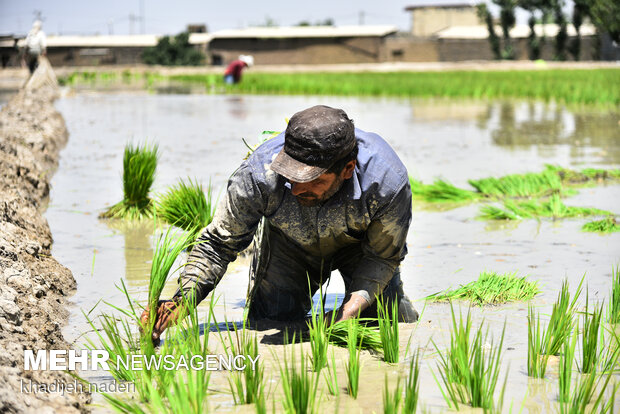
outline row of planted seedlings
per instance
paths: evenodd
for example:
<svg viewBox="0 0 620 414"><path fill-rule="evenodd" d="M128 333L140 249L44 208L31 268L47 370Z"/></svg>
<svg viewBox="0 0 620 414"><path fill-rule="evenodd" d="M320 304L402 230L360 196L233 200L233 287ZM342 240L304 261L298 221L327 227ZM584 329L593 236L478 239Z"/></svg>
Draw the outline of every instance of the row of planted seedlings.
<svg viewBox="0 0 620 414"><path fill-rule="evenodd" d="M214 296L202 325L194 306L182 323L169 330L163 343L157 350L150 341L154 318L140 322L141 306L131 298L122 283L121 288L127 297L129 309L119 309L121 317L103 313L99 318L99 325L89 319L99 338L99 345L92 341L90 346L106 349L112 357L135 353L148 356L162 355L174 358L211 355L217 349L234 358L239 354L257 361L241 370L212 374L226 377L227 386L213 382L209 371L188 369L171 371L155 367L137 371L128 369L112 370L111 374L118 380L136 383L136 395L130 399L107 393L104 398L119 412L204 412L215 408L208 400L222 401L222 395L230 395L230 404L250 404L258 412L274 411L281 408L286 412L321 412L334 405L338 411L341 393L354 399L358 396L362 367L359 356L364 348L391 365L400 361L398 313L395 301L390 305L378 298L378 320L357 319L334 324L333 313L324 314L322 294L318 309L312 308L307 331L293 333L290 346L287 335L283 346L269 346L272 359L268 361L261 352L256 332L227 322L222 329L213 316ZM586 408L611 413L619 384L611 382L612 374L617 371L620 340L612 329L602 330L603 305L595 305L592 311L587 297L581 325L577 324L577 301L581 294L581 284L572 299L565 281L545 328L531 304L528 317L528 375L541 378L545 375L550 356L559 355L558 405L561 412L582 412ZM451 305L452 326L449 347L444 350L433 342L438 358L436 380L448 406L457 410L462 405L480 407L486 412L502 412L507 376L500 378L504 330L498 341L491 337L483 323L474 331L470 313L457 315ZM477 280L458 289L431 295L428 300L436 301L462 299L478 304L499 303L530 299L540 292L536 283L514 275L483 272ZM160 236L153 258L147 306L154 308L178 255L192 243L191 233L177 233L170 230ZM382 408L386 413L415 412L419 400L420 352L416 351L410 354L403 386L400 373L390 382L386 372ZM611 298L607 310L609 323L620 322L620 268L615 268ZM348 350L346 357L338 347L343 346ZM216 343L209 339L213 327ZM305 353L302 341L302 337L308 340ZM135 333L135 326L141 327L142 335Z"/></svg>
<svg viewBox="0 0 620 414"><path fill-rule="evenodd" d="M620 224L616 213L595 208L570 206L563 203L562 198L576 194L576 187L608 183L617 183L620 179L620 169L608 170L589 168L577 171L555 166L547 165L543 172L537 173L513 174L497 178L491 177L468 181L474 190L459 188L445 180L439 179L430 184L426 184L410 176L410 183L414 200L443 205L450 207L472 202L485 202L481 207L478 217L485 220L514 220L548 218L555 219L599 216L604 218L582 225L582 231L608 233L620 231ZM502 207L488 203L502 201Z"/></svg>

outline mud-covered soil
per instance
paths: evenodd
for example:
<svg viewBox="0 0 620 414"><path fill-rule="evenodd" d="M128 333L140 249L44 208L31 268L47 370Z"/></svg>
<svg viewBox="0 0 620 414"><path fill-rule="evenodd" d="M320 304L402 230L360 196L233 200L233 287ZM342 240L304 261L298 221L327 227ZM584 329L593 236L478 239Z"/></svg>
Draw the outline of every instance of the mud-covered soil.
<svg viewBox="0 0 620 414"><path fill-rule="evenodd" d="M33 393L22 387L31 383L48 384L75 381L72 377L61 371L24 371L24 349L64 350L69 348L61 333L61 327L66 323L68 312L65 307L66 298L75 290L76 284L71 272L51 257L52 236L47 221L43 215L50 189L49 180L57 165L58 153L67 140L67 132L63 118L53 107L56 89L48 84L35 89L26 88L17 93L0 111L0 412L77 412L86 410L85 405L90 396L78 393Z"/></svg>

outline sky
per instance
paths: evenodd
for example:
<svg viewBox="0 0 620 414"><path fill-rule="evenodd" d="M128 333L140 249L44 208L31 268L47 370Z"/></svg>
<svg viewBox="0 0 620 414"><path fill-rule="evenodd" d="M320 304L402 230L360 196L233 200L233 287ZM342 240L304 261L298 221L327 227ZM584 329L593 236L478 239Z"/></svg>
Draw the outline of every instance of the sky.
<svg viewBox="0 0 620 414"><path fill-rule="evenodd" d="M304 20L313 23L330 18L338 25L373 24L391 24L404 31L410 30L409 13L404 10L409 5L422 4L422 0L360 0L352 1L330 0L290 1L276 0L240 0L234 1L192 0L5 0L0 0L0 34L25 34L31 26L37 11L41 13L45 33L51 34L77 35L142 33L141 23L137 17L141 15L141 4L144 9L145 23L144 32L148 34L175 34L184 30L188 23L205 23L209 31L249 27L264 24L269 18L280 26L295 25ZM425 0L423 4L447 2L446 0ZM129 15L136 16L133 22Z"/></svg>

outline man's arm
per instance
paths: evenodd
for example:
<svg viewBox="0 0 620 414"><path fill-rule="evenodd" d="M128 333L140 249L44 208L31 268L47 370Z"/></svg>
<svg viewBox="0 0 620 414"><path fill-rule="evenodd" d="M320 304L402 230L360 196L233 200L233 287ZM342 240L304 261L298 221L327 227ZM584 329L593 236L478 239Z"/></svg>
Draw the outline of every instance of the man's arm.
<svg viewBox="0 0 620 414"><path fill-rule="evenodd" d="M374 302L376 296L382 292L393 276L394 272L406 253L406 239L411 219L411 190L407 179L393 198L375 214L368 228L365 239L362 243L363 256L354 273L352 282L347 297L338 314L338 320L345 320L356 316Z"/></svg>
<svg viewBox="0 0 620 414"><path fill-rule="evenodd" d="M153 331L153 341L158 342L161 334L168 326L184 316L191 306L196 306L213 290L226 271L228 264L236 259L238 253L247 247L251 241L263 212L264 205L260 189L254 180L251 167L246 160L229 180L225 197L218 205L212 223L207 226L193 247L186 265L179 278L179 288L171 300L161 301L157 310L157 316ZM142 322L148 320L148 308L141 317Z"/></svg>

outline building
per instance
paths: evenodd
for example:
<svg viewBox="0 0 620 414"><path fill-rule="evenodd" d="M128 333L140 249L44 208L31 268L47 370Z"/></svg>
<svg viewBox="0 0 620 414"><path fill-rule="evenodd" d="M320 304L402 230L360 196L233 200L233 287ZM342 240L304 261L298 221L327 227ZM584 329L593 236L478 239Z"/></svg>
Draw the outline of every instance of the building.
<svg viewBox="0 0 620 414"><path fill-rule="evenodd" d="M254 56L255 64L300 64L375 63L385 61L384 52L386 39L398 32L397 28L391 25L373 26L339 26L263 27L234 30L224 30L213 33L208 49L210 63L216 65L225 64L235 59L241 54L249 54Z"/></svg>
<svg viewBox="0 0 620 414"><path fill-rule="evenodd" d="M441 31L453 26L474 26L479 24L476 8L474 3L462 2L464 3L430 4L411 5L405 8L411 15L411 34L415 37L429 38Z"/></svg>

